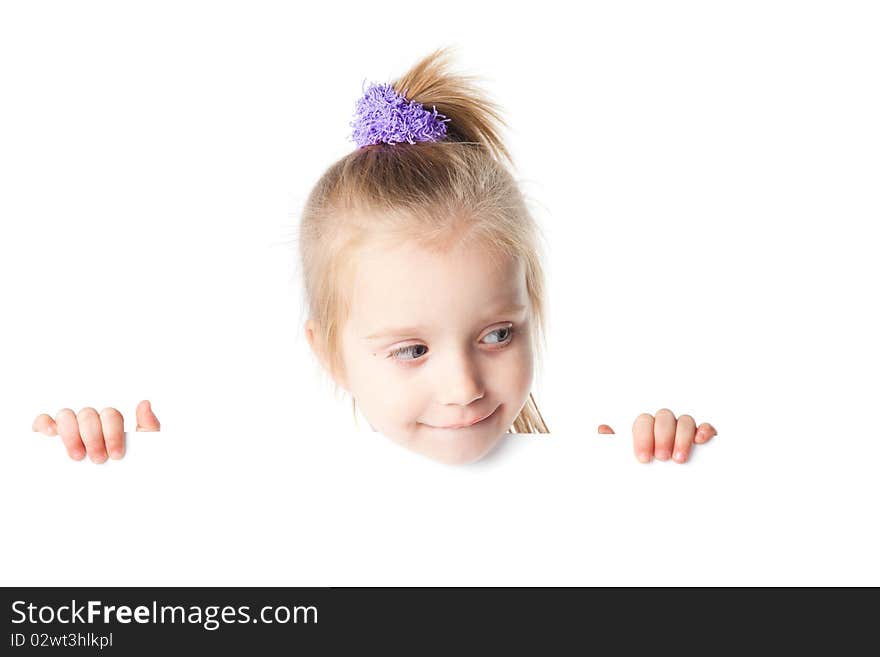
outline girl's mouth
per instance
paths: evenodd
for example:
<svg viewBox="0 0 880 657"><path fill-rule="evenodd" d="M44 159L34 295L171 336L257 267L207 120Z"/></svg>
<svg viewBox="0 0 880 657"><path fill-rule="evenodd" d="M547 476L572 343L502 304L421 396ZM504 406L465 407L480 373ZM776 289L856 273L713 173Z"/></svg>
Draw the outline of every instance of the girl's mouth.
<svg viewBox="0 0 880 657"><path fill-rule="evenodd" d="M433 428L450 430L451 429L464 429L472 427L477 425L483 422L493 416L499 407L496 407L492 412L487 415L478 418L468 423L455 425L442 426L426 425Z"/></svg>

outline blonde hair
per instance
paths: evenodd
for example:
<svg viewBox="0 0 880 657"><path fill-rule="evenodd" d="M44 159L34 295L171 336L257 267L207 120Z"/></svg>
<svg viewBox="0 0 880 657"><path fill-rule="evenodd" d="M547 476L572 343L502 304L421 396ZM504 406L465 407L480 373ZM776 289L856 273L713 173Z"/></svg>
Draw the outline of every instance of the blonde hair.
<svg viewBox="0 0 880 657"><path fill-rule="evenodd" d="M463 241L483 245L490 257L509 256L524 262L526 286L534 318L530 335L540 365L546 338L545 282L540 256L539 229L525 205L524 196L502 160L514 165L495 124L505 125L497 108L473 83L473 77L450 74L447 69L448 48L441 48L426 56L392 84L395 91L448 117L447 134L444 141L390 144L380 143L358 148L330 166L314 186L307 199L300 224L299 247L306 310L317 325L313 345L333 377L344 372L341 345L341 329L349 317L353 261L358 249L379 235L397 241L412 240L425 248L437 251ZM532 393L507 433L549 433ZM356 422L356 400L352 396L352 407Z"/></svg>

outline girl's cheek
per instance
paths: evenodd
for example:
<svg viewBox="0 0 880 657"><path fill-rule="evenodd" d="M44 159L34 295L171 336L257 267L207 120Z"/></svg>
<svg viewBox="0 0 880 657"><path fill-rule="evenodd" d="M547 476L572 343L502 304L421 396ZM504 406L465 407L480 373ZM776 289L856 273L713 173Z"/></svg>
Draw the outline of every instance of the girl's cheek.
<svg viewBox="0 0 880 657"><path fill-rule="evenodd" d="M505 364L512 369L521 372L527 372L531 370L532 366L532 351L530 343L524 337L517 344L512 345L508 348L509 358L505 359Z"/></svg>

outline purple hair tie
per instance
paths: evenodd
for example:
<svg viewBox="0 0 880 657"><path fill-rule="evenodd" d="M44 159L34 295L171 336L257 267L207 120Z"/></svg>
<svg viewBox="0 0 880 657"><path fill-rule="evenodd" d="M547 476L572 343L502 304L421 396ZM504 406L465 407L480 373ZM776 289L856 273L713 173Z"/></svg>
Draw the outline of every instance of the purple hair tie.
<svg viewBox="0 0 880 657"><path fill-rule="evenodd" d="M390 144L405 142L412 144L422 141L439 141L445 138L447 132L445 123L450 120L437 112L436 107L431 111L424 109L422 104L414 101L409 101L402 95L397 93L391 84L381 84L373 83L363 93L357 104L354 119L350 124L353 128L352 138L359 147L382 142Z"/></svg>

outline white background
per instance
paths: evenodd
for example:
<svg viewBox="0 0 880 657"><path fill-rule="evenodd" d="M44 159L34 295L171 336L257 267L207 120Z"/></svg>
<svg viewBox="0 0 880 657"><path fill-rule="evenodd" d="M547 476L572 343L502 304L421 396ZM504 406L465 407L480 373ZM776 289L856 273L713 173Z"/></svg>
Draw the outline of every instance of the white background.
<svg viewBox="0 0 880 657"><path fill-rule="evenodd" d="M877 523L878 399L877 225L880 218L880 18L868 2L480 3L363 3L3 3L0 13L0 280L2 287L0 452L0 585L880 584ZM348 126L363 80L391 81L429 51L457 45L459 70L476 75L505 110L516 171L546 237L550 316L547 359L534 392L552 435L512 437L487 461L461 469L432 463L353 422L349 400L334 397L306 346L292 239L307 192L328 165L354 148ZM163 432L130 436L127 458L99 465L69 461L59 440L30 432L35 415L64 408L117 406L133 431L135 405L150 398ZM634 417L664 407L713 423L719 434L686 464L637 464L630 445ZM599 423L611 424L617 436L596 435Z"/></svg>

